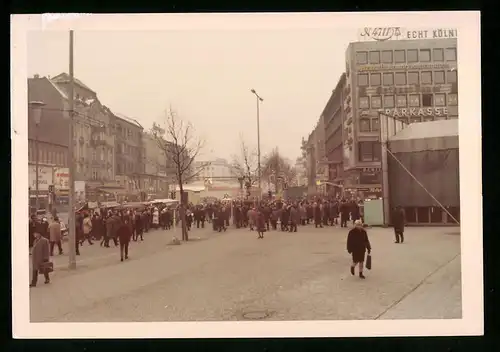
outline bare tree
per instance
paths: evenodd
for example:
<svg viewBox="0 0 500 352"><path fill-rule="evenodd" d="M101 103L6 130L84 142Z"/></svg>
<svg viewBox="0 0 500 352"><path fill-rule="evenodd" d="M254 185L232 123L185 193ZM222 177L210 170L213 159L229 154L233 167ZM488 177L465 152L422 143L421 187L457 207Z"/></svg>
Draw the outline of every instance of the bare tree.
<svg viewBox="0 0 500 352"><path fill-rule="evenodd" d="M255 150L250 150L244 139L242 135L240 135L240 155L232 155L231 167L233 174L243 181L248 182L248 189L254 185L258 182L258 173L257 158L257 154Z"/></svg>
<svg viewBox="0 0 500 352"><path fill-rule="evenodd" d="M195 160L204 146L204 142L200 139L193 137L194 129L191 123L185 122L179 118L174 110L171 107L165 114L164 128L155 123L152 127L151 132L160 149L164 152L166 159L166 165L171 166L173 172L175 172L175 177L179 188L180 198L179 216L180 216L182 231L182 241L188 241L188 234L185 213L187 205L186 198L184 196L184 185L197 176L207 165L201 165L195 166Z"/></svg>
<svg viewBox="0 0 500 352"><path fill-rule="evenodd" d="M289 184L293 183L297 175L296 169L281 155L277 147L264 157L264 161L262 169L262 177L268 179L270 183L274 185L276 190L278 190L280 185L283 190Z"/></svg>

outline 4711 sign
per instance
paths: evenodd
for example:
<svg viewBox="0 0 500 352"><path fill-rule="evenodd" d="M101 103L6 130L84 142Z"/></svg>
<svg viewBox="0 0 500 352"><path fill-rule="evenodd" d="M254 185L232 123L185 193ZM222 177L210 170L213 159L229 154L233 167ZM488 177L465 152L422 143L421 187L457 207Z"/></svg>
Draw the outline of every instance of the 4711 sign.
<svg viewBox="0 0 500 352"><path fill-rule="evenodd" d="M457 29L443 28L417 29L405 29L401 27L365 27L360 31L359 36L360 40L364 41L369 40L381 41L394 40L403 40L426 39L434 39L457 38Z"/></svg>

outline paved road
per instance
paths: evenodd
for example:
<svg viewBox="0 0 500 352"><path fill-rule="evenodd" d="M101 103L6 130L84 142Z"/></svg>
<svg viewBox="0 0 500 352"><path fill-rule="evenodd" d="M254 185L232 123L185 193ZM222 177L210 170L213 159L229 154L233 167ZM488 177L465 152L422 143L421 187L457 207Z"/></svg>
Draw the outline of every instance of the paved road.
<svg viewBox="0 0 500 352"><path fill-rule="evenodd" d="M51 284L31 289L31 318L32 322L49 321L55 322L184 321L242 320L247 313L267 314L266 320L306 320L461 318L460 279L460 235L446 234L457 230L446 228L407 228L405 244L394 244L391 229L370 229L369 233L373 248L373 270L366 272L366 281L349 274L350 257L345 250L346 230L338 228L315 229L310 227L300 227L297 233L269 232L264 240L258 240L255 233L248 230L232 230L222 234L214 234L209 230L194 231L209 240L200 240L178 246L167 246L163 238L172 236L160 232L153 234L143 243L133 245L129 262L119 263L117 259L98 265L97 261L85 269L74 272L56 270ZM141 247L152 246L155 250L146 250Z"/></svg>

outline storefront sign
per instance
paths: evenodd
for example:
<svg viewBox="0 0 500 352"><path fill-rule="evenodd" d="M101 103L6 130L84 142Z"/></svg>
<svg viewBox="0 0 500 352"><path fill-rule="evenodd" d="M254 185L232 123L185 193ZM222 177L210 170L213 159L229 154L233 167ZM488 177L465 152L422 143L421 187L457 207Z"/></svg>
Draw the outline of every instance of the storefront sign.
<svg viewBox="0 0 500 352"><path fill-rule="evenodd" d="M419 70L451 70L456 69L456 64L440 63L404 63L400 64L377 64L357 65L357 72L376 71L398 71Z"/></svg>
<svg viewBox="0 0 500 352"><path fill-rule="evenodd" d="M49 185L53 185L53 167L40 166L38 169L38 187L39 191L48 191ZM33 192L36 188L36 169L33 165L29 165L29 186Z"/></svg>
<svg viewBox="0 0 500 352"><path fill-rule="evenodd" d="M448 116L448 110L446 107L438 108L440 107L432 108L412 108L390 109L385 109L384 112L387 115L391 117L411 117L432 116Z"/></svg>
<svg viewBox="0 0 500 352"><path fill-rule="evenodd" d="M418 29L407 29L400 27L365 27L359 31L358 36L361 41L373 40L377 41L398 40L434 39L457 38L458 33L457 29L442 28Z"/></svg>
<svg viewBox="0 0 500 352"><path fill-rule="evenodd" d="M67 190L69 189L69 168L55 168L54 171L54 183L55 189L56 191Z"/></svg>

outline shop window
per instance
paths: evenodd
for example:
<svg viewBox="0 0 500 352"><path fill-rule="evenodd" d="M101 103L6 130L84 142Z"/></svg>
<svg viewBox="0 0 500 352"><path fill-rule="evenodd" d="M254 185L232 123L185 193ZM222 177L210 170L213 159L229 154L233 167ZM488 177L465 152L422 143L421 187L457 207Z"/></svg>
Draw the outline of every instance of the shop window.
<svg viewBox="0 0 500 352"><path fill-rule="evenodd" d="M369 63L372 64L379 64L380 62L380 52L378 51L370 51L369 56Z"/></svg>
<svg viewBox="0 0 500 352"><path fill-rule="evenodd" d="M429 207L418 207L417 210L417 219L418 223L429 223L430 218L429 215Z"/></svg>
<svg viewBox="0 0 500 352"><path fill-rule="evenodd" d="M371 130L372 132L376 132L379 131L380 126L379 122L379 118L372 118L371 121Z"/></svg>
<svg viewBox="0 0 500 352"><path fill-rule="evenodd" d="M445 75L444 71L435 71L434 74L434 83L437 84L444 84L445 82Z"/></svg>
<svg viewBox="0 0 500 352"><path fill-rule="evenodd" d="M445 57L446 61L457 61L457 55L456 48L446 48L445 55Z"/></svg>
<svg viewBox="0 0 500 352"><path fill-rule="evenodd" d="M405 63L406 61L406 59L405 50L395 50L394 53L394 59L395 63Z"/></svg>
<svg viewBox="0 0 500 352"><path fill-rule="evenodd" d="M441 62L444 61L444 50L441 48L437 48L433 49L433 61L437 62Z"/></svg>
<svg viewBox="0 0 500 352"><path fill-rule="evenodd" d="M432 102L433 95L431 94L422 94L422 106L425 107L432 107L433 105L433 100Z"/></svg>
<svg viewBox="0 0 500 352"><path fill-rule="evenodd" d="M447 102L449 106L457 106L458 104L458 94L454 93L449 93L447 96Z"/></svg>
<svg viewBox="0 0 500 352"><path fill-rule="evenodd" d="M358 85L361 86L368 86L368 74L364 73L360 74L358 74Z"/></svg>
<svg viewBox="0 0 500 352"><path fill-rule="evenodd" d="M453 71L447 71L447 83L456 83L457 81L457 74L456 70L451 70Z"/></svg>
<svg viewBox="0 0 500 352"><path fill-rule="evenodd" d="M366 118L361 118L359 121L359 128L360 132L370 132L370 120Z"/></svg>
<svg viewBox="0 0 500 352"><path fill-rule="evenodd" d="M430 222L433 223L442 223L443 221L443 213L442 215L443 210L439 207L431 207L430 212Z"/></svg>
<svg viewBox="0 0 500 352"><path fill-rule="evenodd" d="M381 59L382 63L393 63L393 52L388 50L385 50L381 52Z"/></svg>
<svg viewBox="0 0 500 352"><path fill-rule="evenodd" d="M363 65L368 63L368 53L366 52L357 52L356 55L356 63L359 65Z"/></svg>
<svg viewBox="0 0 500 352"><path fill-rule="evenodd" d="M381 96L372 96L371 99L371 107L374 109L378 109L382 108L382 100Z"/></svg>
<svg viewBox="0 0 500 352"><path fill-rule="evenodd" d="M399 108L403 108L407 107L407 96L405 95L397 95L396 98L397 107Z"/></svg>
<svg viewBox="0 0 500 352"><path fill-rule="evenodd" d="M408 84L411 85L419 85L419 73L417 72L408 72Z"/></svg>
<svg viewBox="0 0 500 352"><path fill-rule="evenodd" d="M428 85L432 84L432 72L430 71L425 71L421 72L421 83L424 85Z"/></svg>
<svg viewBox="0 0 500 352"><path fill-rule="evenodd" d="M413 63L418 62L418 50L416 49L411 49L407 50L407 57L408 63Z"/></svg>
<svg viewBox="0 0 500 352"><path fill-rule="evenodd" d="M395 100L393 95L387 95L385 96L384 97L384 108L394 108L395 106Z"/></svg>
<svg viewBox="0 0 500 352"><path fill-rule="evenodd" d="M379 73L374 73L370 74L370 85L373 86L380 86L381 84L381 74Z"/></svg>
<svg viewBox="0 0 500 352"><path fill-rule="evenodd" d="M359 100L359 107L363 109L369 109L369 97L360 97Z"/></svg>
<svg viewBox="0 0 500 352"><path fill-rule="evenodd" d="M431 60L431 53L430 49L421 49L420 52L419 57L420 55L420 61L423 62L430 62Z"/></svg>
<svg viewBox="0 0 500 352"><path fill-rule="evenodd" d="M386 86L393 86L394 84L394 74L392 73L384 73L383 76L383 85Z"/></svg>
<svg viewBox="0 0 500 352"><path fill-rule="evenodd" d="M442 106L446 106L446 94L442 93L436 93L434 96L434 105L437 106L441 107Z"/></svg>
<svg viewBox="0 0 500 352"><path fill-rule="evenodd" d="M406 73L404 72L396 72L395 75L395 84L398 85L405 85L407 84Z"/></svg>
<svg viewBox="0 0 500 352"><path fill-rule="evenodd" d="M418 94L411 94L409 97L409 106L412 107L420 107L420 95Z"/></svg>

